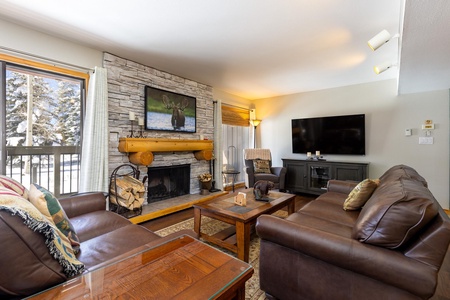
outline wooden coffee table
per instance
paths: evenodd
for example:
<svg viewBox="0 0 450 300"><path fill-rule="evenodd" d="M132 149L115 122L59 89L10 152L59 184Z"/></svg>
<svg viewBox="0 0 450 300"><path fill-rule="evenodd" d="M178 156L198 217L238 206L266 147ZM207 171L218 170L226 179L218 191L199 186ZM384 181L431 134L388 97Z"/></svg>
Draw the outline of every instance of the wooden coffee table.
<svg viewBox="0 0 450 300"><path fill-rule="evenodd" d="M168 299L245 299L245 283L252 275L254 271L250 265L220 251L187 235L183 235L155 247L151 247L123 259L90 272L31 297L31 299Z"/></svg>
<svg viewBox="0 0 450 300"><path fill-rule="evenodd" d="M249 251L251 228L256 222L257 218L263 214L271 214L279 210L284 207L288 207L288 214L294 213L295 204L295 195L291 194L269 191L269 202L260 201L256 201L253 194L253 189L248 189L243 191L247 196L247 206L239 206L234 204L234 196L238 194L235 193L194 205L194 230L200 238L236 253L238 258L246 262L249 260ZM201 232L201 216L206 216L235 226L213 235L209 235Z"/></svg>

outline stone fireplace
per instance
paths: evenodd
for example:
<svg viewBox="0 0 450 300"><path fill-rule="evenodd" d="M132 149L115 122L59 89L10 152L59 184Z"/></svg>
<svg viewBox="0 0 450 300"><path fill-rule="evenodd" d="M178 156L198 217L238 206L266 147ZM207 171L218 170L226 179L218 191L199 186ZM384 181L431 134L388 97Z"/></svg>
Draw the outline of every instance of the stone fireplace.
<svg viewBox="0 0 450 300"><path fill-rule="evenodd" d="M190 193L190 164L185 164L183 165L178 165L155 167L149 167L147 173L148 178L147 191L147 202L150 203L155 202L188 194Z"/></svg>

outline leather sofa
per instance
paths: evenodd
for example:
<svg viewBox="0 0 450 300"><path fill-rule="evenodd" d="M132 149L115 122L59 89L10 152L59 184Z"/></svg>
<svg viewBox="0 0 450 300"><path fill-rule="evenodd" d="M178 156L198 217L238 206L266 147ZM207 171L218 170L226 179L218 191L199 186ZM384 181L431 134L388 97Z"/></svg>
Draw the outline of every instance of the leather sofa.
<svg viewBox="0 0 450 300"><path fill-rule="evenodd" d="M349 194L358 183L333 180L329 180L328 191L284 219L269 215L264 215L258 218L256 226L257 234L261 237L260 260L260 287L270 299L428 299L433 296L436 290L447 283L438 281L438 273L446 256L448 264L450 236L450 220L428 189L426 180L411 168L402 164L391 168L379 178L379 184L360 210L344 210L343 205Z"/></svg>
<svg viewBox="0 0 450 300"><path fill-rule="evenodd" d="M141 226L133 224L127 219L115 213L106 210L106 201L103 193L87 193L58 200L74 228L80 240L80 251L76 258L85 265L84 272L88 272L114 260L126 257L135 252L163 242L168 239L173 238L173 235L163 238ZM50 254L43 237L40 233L35 232L26 226L21 218L6 211L0 210L0 242L1 246L0 265L2 270L0 274L0 299L23 298L68 280L59 263ZM175 235L183 234L191 232L179 232Z"/></svg>

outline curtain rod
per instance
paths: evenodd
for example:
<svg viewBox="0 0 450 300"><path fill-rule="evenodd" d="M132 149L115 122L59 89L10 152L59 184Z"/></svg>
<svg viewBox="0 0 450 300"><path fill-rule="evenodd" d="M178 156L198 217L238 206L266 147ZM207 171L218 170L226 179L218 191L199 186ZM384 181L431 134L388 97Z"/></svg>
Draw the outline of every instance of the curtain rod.
<svg viewBox="0 0 450 300"><path fill-rule="evenodd" d="M238 106L230 104L224 103L221 104L223 105L233 107L242 109L247 110L249 110L250 112L251 109ZM217 102L218 101L214 100L213 103L216 104Z"/></svg>
<svg viewBox="0 0 450 300"><path fill-rule="evenodd" d="M42 62L56 66L68 67L74 69L83 71L88 72L93 71L94 69L78 66L73 64L67 63L37 55L18 50L13 49L2 46L0 46L1 50L9 52L15 55L21 55L23 59L24 58L28 58L37 59L41 61Z"/></svg>

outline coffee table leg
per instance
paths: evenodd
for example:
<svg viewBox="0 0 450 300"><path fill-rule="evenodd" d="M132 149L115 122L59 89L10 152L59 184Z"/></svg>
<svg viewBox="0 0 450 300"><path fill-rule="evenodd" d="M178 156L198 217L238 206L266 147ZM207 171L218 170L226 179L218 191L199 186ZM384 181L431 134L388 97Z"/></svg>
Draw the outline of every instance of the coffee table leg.
<svg viewBox="0 0 450 300"><path fill-rule="evenodd" d="M293 198L293 199L289 201L288 206L288 215L289 215L295 212L295 198Z"/></svg>
<svg viewBox="0 0 450 300"><path fill-rule="evenodd" d="M250 223L247 223L237 222L236 225L237 248L237 257L242 260L246 262L250 261L249 260L250 232L251 227Z"/></svg>
<svg viewBox="0 0 450 300"><path fill-rule="evenodd" d="M197 238L200 238L201 220L201 210L197 208L194 208L194 230L197 236Z"/></svg>

